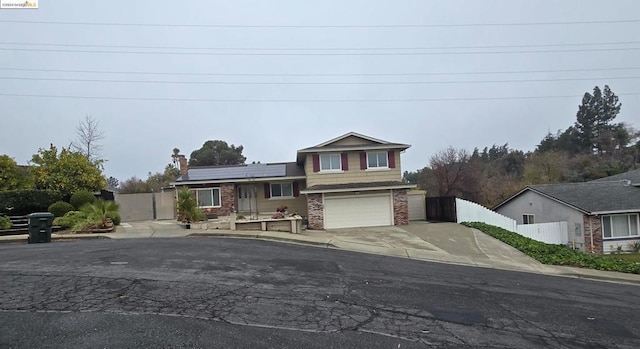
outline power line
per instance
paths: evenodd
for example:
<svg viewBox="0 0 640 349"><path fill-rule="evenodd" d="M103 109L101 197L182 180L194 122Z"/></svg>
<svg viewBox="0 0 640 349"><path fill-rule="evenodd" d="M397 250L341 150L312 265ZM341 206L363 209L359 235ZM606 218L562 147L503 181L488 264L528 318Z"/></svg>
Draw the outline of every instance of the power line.
<svg viewBox="0 0 640 349"><path fill-rule="evenodd" d="M452 98L398 99L218 99L196 98L165 98L143 97L123 97L89 96L57 95L27 94L0 93L0 96L11 97L57 98L72 99L88 99L111 100L151 101L173 101L196 102L240 102L245 103L252 102L263 103L267 102L272 103L331 103L354 102L425 102L448 101L479 101L502 100L541 99L576 98L581 98L584 96L574 95L536 96L487 97ZM617 94L620 96L631 96L640 95L640 91L631 93L625 93Z"/></svg>
<svg viewBox="0 0 640 349"><path fill-rule="evenodd" d="M623 51L629 51L640 50L640 47L632 48L604 48L582 49L552 50L537 50L515 51L482 51L474 52L470 51L462 52L378 52L352 53L271 53L253 52L249 53L241 52L170 52L148 51L119 51L97 50L71 50L49 49L17 48L0 48L3 51L19 51L42 52L77 53L97 53L120 54L143 54L166 55L187 55L220 56L417 56L440 55L465 55L488 54L516 54L539 53L585 52L600 52Z"/></svg>
<svg viewBox="0 0 640 349"><path fill-rule="evenodd" d="M140 83L163 84L183 84L206 85L417 85L440 84L463 84L486 83L516 83L539 82L581 81L598 80L629 80L640 79L640 76L632 77L592 77L570 78L530 79L504 80L476 80L454 81L398 81L336 82L288 82L224 81L177 81L155 80L127 80L105 79L88 79L66 78L15 77L6 77L0 76L0 80L50 81L77 82L94 82L117 83Z"/></svg>
<svg viewBox="0 0 640 349"><path fill-rule="evenodd" d="M312 28L414 28L458 27L489 27L512 26L538 26L561 25L576 25L609 24L639 23L640 19L602 20L578 21L519 22L495 23L480 23L418 24L378 24L344 25L337 24L301 25L297 24L281 25L245 24L199 24L139 23L97 22L43 21L9 20L3 19L0 23L29 24L66 25L99 26L147 27L173 27L196 28Z"/></svg>
<svg viewBox="0 0 640 349"><path fill-rule="evenodd" d="M640 66L636 67L622 67L600 68L541 70L486 71L470 72L417 72L395 73L200 73L178 72L151 72L129 71L80 70L62 69L21 68L7 67L0 67L0 71L17 71L40 72L79 73L99 74L156 75L191 76L253 76L276 77L325 77L348 76L356 77L369 76L424 76L447 75L458 75L511 74L548 73L582 72L638 70Z"/></svg>
<svg viewBox="0 0 640 349"><path fill-rule="evenodd" d="M382 51L387 50L436 50L459 49L484 49L507 48L525 48L548 47L594 46L611 45L629 45L640 44L640 41L607 42L587 43L567 43L545 44L523 44L501 45L473 46L446 46L424 47L340 47L317 47L287 48L283 47L271 48L229 47L196 47L174 46L149 46L127 45L107 45L85 44L45 43L4 42L0 41L0 45L39 46L70 47L109 48L144 49L186 50L198 50L257 51L365 51L378 50Z"/></svg>

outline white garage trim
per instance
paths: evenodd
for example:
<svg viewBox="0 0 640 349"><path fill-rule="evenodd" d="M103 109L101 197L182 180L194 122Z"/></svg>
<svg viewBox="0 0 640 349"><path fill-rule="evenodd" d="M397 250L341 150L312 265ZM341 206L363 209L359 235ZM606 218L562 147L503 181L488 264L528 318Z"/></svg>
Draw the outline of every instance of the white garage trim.
<svg viewBox="0 0 640 349"><path fill-rule="evenodd" d="M323 195L323 214L325 229L331 229L357 227L380 226L390 226L394 224L393 209L393 196L389 193L371 194L332 196Z"/></svg>

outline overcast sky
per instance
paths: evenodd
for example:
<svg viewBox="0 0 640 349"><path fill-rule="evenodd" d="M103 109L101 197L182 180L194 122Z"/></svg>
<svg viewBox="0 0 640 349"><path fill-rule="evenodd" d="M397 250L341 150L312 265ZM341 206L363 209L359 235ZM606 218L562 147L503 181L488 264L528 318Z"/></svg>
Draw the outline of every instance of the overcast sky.
<svg viewBox="0 0 640 349"><path fill-rule="evenodd" d="M105 134L103 156L108 160L104 172L121 180L163 170L175 146L187 156L207 140L220 139L244 147L247 161L276 162L295 160L297 149L315 145L350 131L412 146L402 157L403 171L425 167L431 154L450 146L469 149L507 143L513 148L532 151L545 134L572 126L582 94L607 83L620 98L623 108L617 120L640 126L640 1L536 0L347 1L343 0L303 1L296 0L140 1L86 1L40 0L36 10L0 10L0 104L0 154L6 153L24 165L40 147L67 146L74 137L74 128L87 113L98 120ZM287 76L282 74L307 74L311 76ZM95 81L64 81L60 79L91 80Z"/></svg>

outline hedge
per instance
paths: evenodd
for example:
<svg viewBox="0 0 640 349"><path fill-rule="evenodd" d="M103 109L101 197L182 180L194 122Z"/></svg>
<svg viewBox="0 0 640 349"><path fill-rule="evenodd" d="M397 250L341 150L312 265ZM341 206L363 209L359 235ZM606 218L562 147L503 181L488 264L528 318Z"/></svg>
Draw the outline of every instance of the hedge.
<svg viewBox="0 0 640 349"><path fill-rule="evenodd" d="M60 217L64 216L67 212L72 211L74 210L74 206L69 203L62 201L57 201L49 206L48 208L48 212L53 213L55 217Z"/></svg>
<svg viewBox="0 0 640 349"><path fill-rule="evenodd" d="M62 199L61 194L55 191L45 190L28 189L26 190L20 190L0 191L0 213L11 215L25 215L36 212L47 212L50 205Z"/></svg>

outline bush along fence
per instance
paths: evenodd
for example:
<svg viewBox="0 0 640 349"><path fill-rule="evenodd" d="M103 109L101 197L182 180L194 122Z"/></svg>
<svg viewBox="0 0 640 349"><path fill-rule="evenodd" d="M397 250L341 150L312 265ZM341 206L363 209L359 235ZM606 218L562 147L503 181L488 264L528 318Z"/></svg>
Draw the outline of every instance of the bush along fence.
<svg viewBox="0 0 640 349"><path fill-rule="evenodd" d="M515 232L521 235L541 242L553 244L569 244L569 239L567 222L557 222L547 223L518 225L516 221L508 217L502 215L476 203L456 198L456 205L457 223L470 222L479 222L503 228L508 231Z"/></svg>
<svg viewBox="0 0 640 349"><path fill-rule="evenodd" d="M554 244L548 244L531 239L499 227L479 222L465 222L464 225L473 228L477 229L495 238L510 245L542 263L547 264L572 266L609 271L613 271L629 273L640 274L640 263L613 257L594 254L589 254L576 250L571 249L567 246Z"/></svg>

